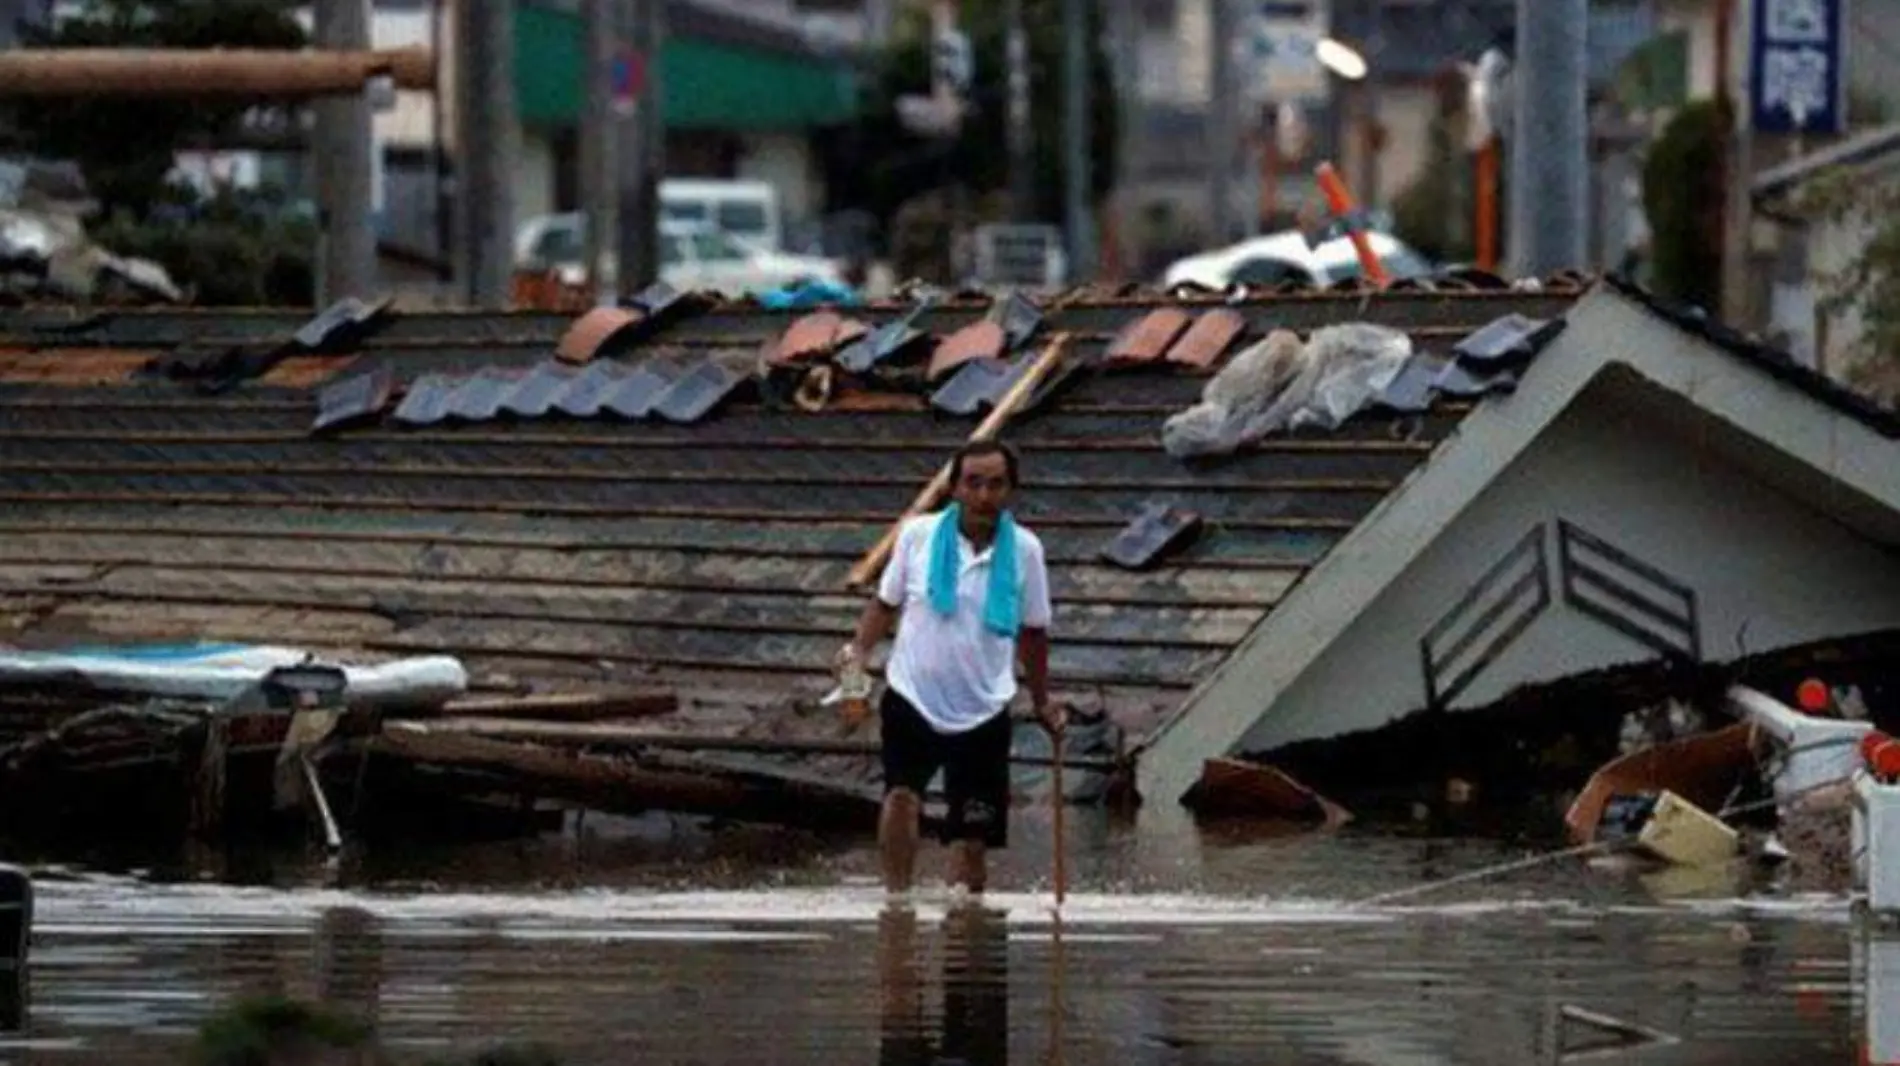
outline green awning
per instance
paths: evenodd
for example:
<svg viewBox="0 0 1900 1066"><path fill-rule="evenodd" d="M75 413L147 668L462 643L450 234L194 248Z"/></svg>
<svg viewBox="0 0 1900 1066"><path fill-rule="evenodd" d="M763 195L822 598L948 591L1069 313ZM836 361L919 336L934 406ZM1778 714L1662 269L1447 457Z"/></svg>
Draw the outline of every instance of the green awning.
<svg viewBox="0 0 1900 1066"><path fill-rule="evenodd" d="M747 47L687 36L669 37L661 53L665 124L673 128L752 130L808 128L850 122L858 112L855 75L847 65L768 49ZM521 122L531 125L559 126L576 124L583 110L583 20L576 14L522 3L516 7L516 86Z"/></svg>

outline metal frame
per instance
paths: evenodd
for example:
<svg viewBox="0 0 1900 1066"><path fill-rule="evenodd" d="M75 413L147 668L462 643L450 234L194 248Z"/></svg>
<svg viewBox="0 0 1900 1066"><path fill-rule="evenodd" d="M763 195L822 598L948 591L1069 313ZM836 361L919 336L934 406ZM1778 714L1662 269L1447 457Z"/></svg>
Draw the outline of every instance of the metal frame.
<svg viewBox="0 0 1900 1066"><path fill-rule="evenodd" d="M1539 523L1526 532L1503 557L1490 567L1418 641L1429 710L1442 710L1483 673L1552 603L1552 595L1544 523ZM1528 557L1532 567L1509 584L1497 601L1477 615L1468 626L1460 626L1486 594L1502 583ZM1472 662L1445 681L1447 665L1468 651L1515 607L1515 615L1480 646ZM1462 633L1442 648L1438 645L1457 629Z"/></svg>
<svg viewBox="0 0 1900 1066"><path fill-rule="evenodd" d="M1565 603L1666 657L1692 663L1701 660L1701 632L1696 591L1670 575L1567 520L1557 520L1563 596ZM1663 591L1662 597L1638 587L1642 581ZM1596 592L1600 599L1585 599L1584 591Z"/></svg>

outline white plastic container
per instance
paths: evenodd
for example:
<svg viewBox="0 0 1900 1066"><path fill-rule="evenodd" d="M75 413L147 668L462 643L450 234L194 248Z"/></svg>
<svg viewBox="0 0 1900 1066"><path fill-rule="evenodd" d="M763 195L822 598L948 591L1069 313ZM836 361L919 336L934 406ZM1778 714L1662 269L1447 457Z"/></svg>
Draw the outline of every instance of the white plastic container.
<svg viewBox="0 0 1900 1066"><path fill-rule="evenodd" d="M1857 772L1852 779L1853 807L1852 827L1855 886L1866 893L1868 906L1876 912L1900 912L1900 785L1883 784L1864 772Z"/></svg>
<svg viewBox="0 0 1900 1066"><path fill-rule="evenodd" d="M1703 866L1727 861L1737 854L1739 839L1736 830L1672 792L1664 790L1659 793L1655 807L1638 836L1638 844L1656 856L1676 864L1687 866Z"/></svg>
<svg viewBox="0 0 1900 1066"><path fill-rule="evenodd" d="M1732 704L1770 738L1786 759L1772 783L1778 803L1783 804L1830 784L1847 781L1862 765L1858 742L1874 729L1870 722L1827 718L1805 714L1755 690L1735 685L1728 694Z"/></svg>

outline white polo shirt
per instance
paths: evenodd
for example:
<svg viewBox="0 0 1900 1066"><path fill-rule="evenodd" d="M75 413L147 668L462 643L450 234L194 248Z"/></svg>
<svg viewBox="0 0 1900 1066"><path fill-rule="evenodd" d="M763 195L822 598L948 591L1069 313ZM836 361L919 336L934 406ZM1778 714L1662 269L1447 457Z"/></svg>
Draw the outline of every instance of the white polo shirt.
<svg viewBox="0 0 1900 1066"><path fill-rule="evenodd" d="M939 732L958 733L972 729L1006 709L1016 693L1015 640L990 632L983 620L991 569L991 548L977 553L968 539L958 532L959 562L956 611L946 619L929 604L928 579L932 542L943 512L909 518L902 527L878 588L880 601L901 611L885 676L890 688L910 702ZM1048 628L1052 617L1044 548L1039 538L1018 523L1015 540L1022 627Z"/></svg>

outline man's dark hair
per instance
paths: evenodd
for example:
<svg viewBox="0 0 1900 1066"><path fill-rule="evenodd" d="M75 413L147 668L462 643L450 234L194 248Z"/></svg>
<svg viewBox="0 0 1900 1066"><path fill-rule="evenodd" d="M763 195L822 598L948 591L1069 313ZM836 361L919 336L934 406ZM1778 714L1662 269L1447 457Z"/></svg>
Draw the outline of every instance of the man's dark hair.
<svg viewBox="0 0 1900 1066"><path fill-rule="evenodd" d="M957 450L952 459L950 482L953 486L961 481L964 461L971 458L981 458L993 455L1001 455L1004 459L1010 484L1013 489L1020 484L1019 470L1020 460L1017 451L1011 446L1003 442L994 440L968 442Z"/></svg>

